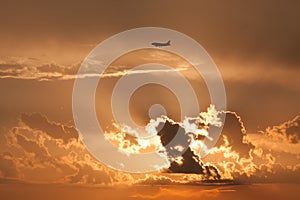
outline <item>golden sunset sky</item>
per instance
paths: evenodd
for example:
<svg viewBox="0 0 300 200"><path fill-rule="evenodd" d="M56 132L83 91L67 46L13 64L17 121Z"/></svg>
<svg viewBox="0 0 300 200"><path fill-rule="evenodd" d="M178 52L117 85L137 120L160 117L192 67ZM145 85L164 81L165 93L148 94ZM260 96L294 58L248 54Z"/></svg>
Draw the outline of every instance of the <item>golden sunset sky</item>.
<svg viewBox="0 0 300 200"><path fill-rule="evenodd" d="M64 199L68 198L111 199L232 199L236 198L263 199L268 198L279 199L286 198L295 199L299 198L300 160L300 77L300 2L295 0L240 1L236 0L224 1L134 0L64 1L14 1L0 0L0 183L0 198L9 199ZM204 178L194 174L177 174L158 172L146 174L131 174L114 170L106 166L92 156L81 142L73 120L72 107L72 96L74 80L81 63L94 48L104 40L120 32L139 27L162 27L175 30L188 35L202 45L218 67L224 82L227 98L227 115L222 134L211 154L204 158L203 162L216 167L224 180L230 180L224 185L204 185L199 179ZM120 57L111 64L97 89L95 106L99 123L104 127L106 132L114 134L113 116L110 110L110 102L113 88L124 72L138 65L156 62L171 66L183 74L196 92L201 112L206 112L210 104L209 94L204 81L186 60L166 51L167 48L134 51ZM165 88L157 85L147 85L138 89L131 98L129 109L134 120L141 126L146 126L149 121L148 110L155 102L164 105L170 119L180 123L180 112L179 103L171 92ZM175 77L170 74L162 74L161 77L176 81ZM112 141L117 146L119 141ZM119 104L124 99L118 99Z"/></svg>

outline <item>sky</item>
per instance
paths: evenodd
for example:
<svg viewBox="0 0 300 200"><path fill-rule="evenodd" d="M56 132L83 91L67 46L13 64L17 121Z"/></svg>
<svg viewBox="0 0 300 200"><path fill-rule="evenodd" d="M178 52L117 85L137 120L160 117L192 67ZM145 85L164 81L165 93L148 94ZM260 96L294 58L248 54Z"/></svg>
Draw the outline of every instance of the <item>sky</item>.
<svg viewBox="0 0 300 200"><path fill-rule="evenodd" d="M270 1L176 1L138 1L134 0L120 1L6 1L2 0L0 10L0 111L0 179L2 183L0 193L10 196L9 186L16 185L24 190L32 191L30 184L39 185L41 191L45 190L44 184L62 184L54 186L53 190L60 189L61 185L68 185L67 194L71 193L75 186L104 187L103 194L107 195L112 187L123 186L122 192L130 198L148 198L150 193L157 199L164 198L168 190L171 196L180 184L188 191L197 190L190 185L199 185L204 192L199 180L208 179L223 179L230 183L288 183L282 193L287 195L290 188L299 188L300 169L299 160L299 148L300 56L300 23L299 2L278 0ZM217 66L223 79L227 98L227 109L223 111L211 107L208 90L203 79L186 60L181 57L168 52L168 48L156 48L133 51L118 58L109 66L96 90L95 107L100 125L104 127L105 138L119 148L129 151L146 152L156 148L167 148L166 156L170 166L158 172L142 174L131 174L109 168L94 157L83 144L75 127L72 110L72 94L77 72L82 62L96 46L106 39L120 32L139 27L161 27L171 29L186 34L202 45ZM129 108L132 119L141 127L150 127L161 123L170 125L160 131L156 130L152 143L145 147L145 143L129 137L130 129L114 122L110 106L114 86L129 70L138 65L155 62L170 66L177 72L182 74L196 92L200 112L196 122L202 125L190 130L192 124L184 124L181 118L179 101L168 88L157 85L146 85L137 89L130 99ZM180 130L183 137L191 137L193 141L198 141L199 134L208 141L211 133L207 128L208 123L217 129L222 128L220 137L215 146L204 159L194 160L190 158L200 155L197 142L190 146L182 158L168 160L174 155L173 149L168 149L164 144L173 130ZM139 70L131 76L147 75L160 79L168 79L180 88L174 73L164 69L152 70ZM151 122L148 111L152 105L158 103L165 106L167 117L159 117ZM240 187L234 184L233 188L213 188L206 198L216 198L215 191L228 190L238 196L242 194ZM141 194L129 194L130 187L138 187ZM226 112L226 120L220 126L217 122L224 116ZM247 191L257 190L256 186L245 186ZM117 105L124 105L123 98L118 98ZM275 185L264 186L268 190L274 190ZM230 198L229 191L224 197L221 191L223 199ZM114 45L106 51L114 52ZM183 199L175 191L174 197ZM155 185L155 189L148 189L149 185Z"/></svg>

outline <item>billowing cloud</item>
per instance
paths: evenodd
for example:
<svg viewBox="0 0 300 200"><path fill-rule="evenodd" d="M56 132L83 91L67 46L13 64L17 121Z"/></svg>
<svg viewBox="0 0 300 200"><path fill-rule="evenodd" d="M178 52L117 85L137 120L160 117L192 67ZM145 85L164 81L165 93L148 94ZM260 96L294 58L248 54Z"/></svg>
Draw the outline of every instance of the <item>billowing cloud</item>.
<svg viewBox="0 0 300 200"><path fill-rule="evenodd" d="M129 154L157 150L162 150L170 163L169 167L160 170L160 172L136 175L115 171L103 165L90 155L79 139L73 126L51 121L45 116L38 113L25 113L20 115L18 125L14 127L4 134L5 142L0 153L0 178L13 179L36 182L47 182L101 185L124 184L139 184L143 185L154 184L165 185L214 183L214 181L228 183L240 181L247 182L256 182L272 180L283 181L288 180L297 181L300 172L299 157L299 143L294 142L299 126L299 116L278 126L270 127L265 131L253 134L247 133L241 117L234 112L227 111L226 120L222 135L214 148L206 149L202 142L206 138L210 137L207 125L212 124L218 127L221 123L213 117L224 115L224 112L215 111L214 107L210 107L207 112L203 112L199 118L187 118L182 122L176 122L166 117L162 117L151 121L146 127L158 135L152 142L147 143L132 136L132 130L123 126L115 126L119 131L105 133L108 140L115 140L114 144ZM179 134L180 139L178 143L168 146L169 141L173 138L175 133ZM289 145L290 150L283 151L275 140L280 140L282 145ZM199 154L200 150L210 151L209 155L204 158ZM267 140L274 145L270 149L270 144L261 142Z"/></svg>
<svg viewBox="0 0 300 200"><path fill-rule="evenodd" d="M10 178L35 182L52 182L84 184L107 185L120 183L123 184L125 183L130 184L132 177L128 174L124 174L107 168L92 157L86 150L84 146L78 138L75 129L71 126L64 125L56 122L50 121L46 116L36 113L32 114L21 114L18 126L12 128L5 136L7 141L5 145L2 149L6 149L6 151L1 153L0 172L2 178Z"/></svg>
<svg viewBox="0 0 300 200"><path fill-rule="evenodd" d="M294 140L298 138L298 124L299 117L296 117L292 120L271 128L267 128L264 132L253 134L248 134L242 119L236 112L228 111L216 111L214 107L210 107L207 112L200 113L200 118L192 120L188 117L182 122L176 122L164 116L151 121L147 126L146 130L153 132L160 137L160 141L154 140L155 143L159 142L160 149L169 161L171 165L166 169L162 169L162 172L188 174L198 174L198 180L204 181L209 179L222 180L247 181L272 181L270 180L284 181L288 180L297 181L297 178L291 178L292 173L297 177L300 171L299 160L299 144ZM218 118L226 114L226 122L223 128L221 136L215 147L208 149L202 141L211 137L207 126L212 124L218 127L219 123ZM162 183L166 183L170 182L180 184L187 182L164 175L164 176L149 177L145 181ZM207 151L211 153L206 158L201 158L201 151ZM125 139L125 134L130 134L128 128L123 130L123 136L120 140ZM138 143L131 143L128 141L129 146L142 146ZM284 151L280 150L282 146L290 148ZM274 136L281 143L273 141ZM175 144L172 140L176 136ZM123 145L119 146L123 150ZM124 150L128 149L127 145ZM123 144L119 140L119 144ZM188 183L192 183L191 179ZM210 119L210 121L205 120Z"/></svg>
<svg viewBox="0 0 300 200"><path fill-rule="evenodd" d="M295 118L289 121L283 123L277 126L269 127L267 128L265 132L261 132L264 134L272 138L273 139L288 142L294 144L295 144L299 143L300 139L300 116L296 116Z"/></svg>
<svg viewBox="0 0 300 200"><path fill-rule="evenodd" d="M19 173L17 169L13 160L13 157L11 153L5 152L0 155L0 177L13 178L18 178L18 175Z"/></svg>
<svg viewBox="0 0 300 200"><path fill-rule="evenodd" d="M21 114L20 119L21 117L20 121L30 128L30 129L43 131L45 133L49 136L55 139L61 139L66 143L71 139L78 139L78 134L76 129L72 126L70 126L54 122L49 121L46 116L40 115L42 114L36 113L27 114L23 113L25 114Z"/></svg>
<svg viewBox="0 0 300 200"><path fill-rule="evenodd" d="M298 181L297 178L292 178L292 173L295 177L299 177L300 173L299 158L299 144L291 144L289 135L284 135L287 129L297 130L299 126L297 122L299 116L290 121L286 122L281 125L268 128L260 133L250 134L244 131L242 124L237 122L236 116L231 113L227 113L225 126L224 127L222 137L217 144L212 150L211 152L204 160L212 163L218 168L220 173L223 177L232 178L235 180L246 181L271 181L275 180L280 181ZM278 143L271 138L281 136L282 138L283 134L285 139ZM289 147L283 152L281 146ZM270 135L270 130L274 130L272 131L273 136ZM293 138L296 133L293 132ZM276 129L277 133L273 133Z"/></svg>
<svg viewBox="0 0 300 200"><path fill-rule="evenodd" d="M201 152L206 149L205 144L203 141L205 138L212 140L208 133L209 126L213 126L220 127L222 124L220 120L217 116L217 112L214 106L210 106L207 111L200 113L199 117L189 118L190 117L185 118L183 122L175 122L167 117L163 116L149 122L145 129L151 137L151 140L133 139L138 136L138 133L133 131L129 126L124 127L116 126L118 130L116 135L116 131L105 133L105 137L113 142L116 142L119 148L129 154L134 153L140 153L148 147L150 147L160 153L171 164L166 170L164 165L160 169L166 172L173 173L180 173L199 174L203 175L203 179L221 179L217 169L212 165L203 163L200 158Z"/></svg>

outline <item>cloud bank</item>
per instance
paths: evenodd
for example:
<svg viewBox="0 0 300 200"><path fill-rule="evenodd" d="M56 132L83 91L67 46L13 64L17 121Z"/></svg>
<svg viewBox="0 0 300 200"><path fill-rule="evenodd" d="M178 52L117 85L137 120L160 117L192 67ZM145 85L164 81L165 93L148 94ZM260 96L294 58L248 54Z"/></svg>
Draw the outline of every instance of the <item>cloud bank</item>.
<svg viewBox="0 0 300 200"><path fill-rule="evenodd" d="M202 142L205 138L209 138L208 124L220 125L218 120L211 116L219 116L225 114L210 107L207 112L202 113L198 118L179 123L165 117L154 120L148 125L149 130L156 131L158 137L153 140L153 144L161 144L156 146L146 145L141 147L142 142L125 133L130 129L119 126L114 127L120 131L106 133L109 140L124 140L122 144L115 141L115 145L129 153L140 152L163 147L170 162L170 166L155 173L141 174L131 174L115 171L101 164L89 154L79 139L76 130L73 126L52 121L42 114L36 113L24 113L19 115L19 124L0 136L4 141L0 154L0 179L13 179L31 182L61 183L84 184L82 185L151 184L167 185L176 184L200 184L217 182L221 183L244 182L289 181L297 182L300 174L299 155L299 115L291 120L257 133L247 133L240 116L233 112L227 111L226 120L221 137L213 149L206 149ZM173 146L167 146L168 141L173 137L175 132L180 135L180 143ZM202 159L200 154L201 150L211 151L209 155ZM117 135L121 133L122 137L108 137L113 133ZM285 146L290 148L283 149L279 146ZM179 156L180 151L185 152Z"/></svg>

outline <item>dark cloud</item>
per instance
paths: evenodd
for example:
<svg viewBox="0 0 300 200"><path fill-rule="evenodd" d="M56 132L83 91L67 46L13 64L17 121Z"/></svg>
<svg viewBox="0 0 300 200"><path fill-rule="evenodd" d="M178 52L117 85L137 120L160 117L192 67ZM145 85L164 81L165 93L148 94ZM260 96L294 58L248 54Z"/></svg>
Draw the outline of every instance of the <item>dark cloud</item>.
<svg viewBox="0 0 300 200"><path fill-rule="evenodd" d="M300 139L300 130L299 126L297 127L292 127L288 129L287 130L286 135L287 133L287 137L288 137L290 142L293 143L298 143Z"/></svg>
<svg viewBox="0 0 300 200"><path fill-rule="evenodd" d="M2 71L11 69L16 70L23 68L22 64L14 63L0 63L0 70Z"/></svg>
<svg viewBox="0 0 300 200"><path fill-rule="evenodd" d="M284 126L283 128L284 132L282 131L279 132L279 134L282 134L287 137L288 141L291 143L295 144L299 143L300 137L300 116L297 116L292 120L283 124L282 126Z"/></svg>
<svg viewBox="0 0 300 200"><path fill-rule="evenodd" d="M158 128L159 132L157 133L160 137L162 145L166 148L167 156L171 161L178 156L182 156L182 163L178 163L175 161L171 162L170 166L166 172L173 173L183 173L202 174L205 178L209 179L211 178L216 179L220 179L221 177L218 172L218 171L214 166L205 164L200 160L199 156L194 153L189 146L191 141L190 142L190 138L183 128L178 125L168 121L164 123L159 123ZM182 152L177 150L174 147L180 145L185 149L183 155ZM172 145L171 143L172 140Z"/></svg>
<svg viewBox="0 0 300 200"><path fill-rule="evenodd" d="M51 158L50 154L49 156L45 149L40 146L36 141L32 141L28 139L24 136L19 134L16 134L17 145L18 143L26 152L35 154L35 157L40 160L43 161L43 160Z"/></svg>
<svg viewBox="0 0 300 200"><path fill-rule="evenodd" d="M68 126L63 124L52 122L49 121L46 116L44 116L38 113L34 113L32 114L22 114L20 117L21 122L22 122L32 129L36 130L40 130L44 132L54 139L61 139L66 143L71 139L73 138L78 139L78 134L76 130L73 126Z"/></svg>
<svg viewBox="0 0 300 200"><path fill-rule="evenodd" d="M226 116L225 123L222 130L222 134L223 138L225 136L229 144L232 148L230 148L234 151L239 152L240 156L245 157L249 157L249 151L255 147L250 143L243 142L246 135L245 131L243 134L243 128L237 117L234 113L227 113ZM221 137L215 146L219 146L223 142Z"/></svg>
<svg viewBox="0 0 300 200"><path fill-rule="evenodd" d="M75 164L77 163L73 164L76 166L77 170L77 172L73 174L68 176L65 178L68 182L73 183L92 184L98 184L102 185L106 184L110 184L114 176L114 174L113 173L109 174L104 170L103 169L95 170L92 166L86 165Z"/></svg>

